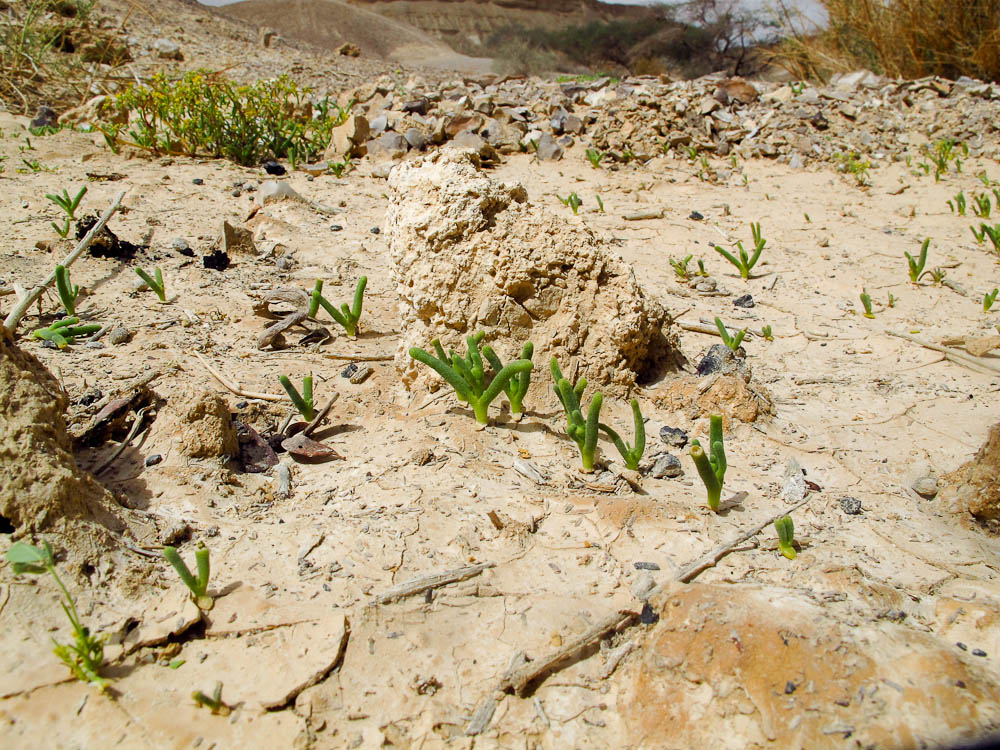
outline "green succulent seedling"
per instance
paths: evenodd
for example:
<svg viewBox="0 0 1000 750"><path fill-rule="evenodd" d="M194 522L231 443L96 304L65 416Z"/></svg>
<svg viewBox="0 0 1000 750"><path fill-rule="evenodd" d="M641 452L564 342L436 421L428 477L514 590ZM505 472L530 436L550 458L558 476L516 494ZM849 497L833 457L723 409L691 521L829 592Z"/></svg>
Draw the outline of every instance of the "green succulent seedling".
<svg viewBox="0 0 1000 750"><path fill-rule="evenodd" d="M321 306L334 320L344 328L348 335L356 338L358 334L358 323L362 313L363 299L368 277L362 275L357 283L352 306L348 307L347 303L343 303L340 310L322 296L323 281L318 279L315 284L310 300L309 316L315 318Z"/></svg>
<svg viewBox="0 0 1000 750"><path fill-rule="evenodd" d="M565 411L567 422L567 434L577 445L581 456L582 470L586 473L593 473L599 428L599 415L603 400L603 395L600 391L593 394L586 419L584 419L581 406L581 398L587 383L586 379L582 378L574 385L562 375L557 360L553 357L550 362L550 368L555 384L555 391Z"/></svg>
<svg viewBox="0 0 1000 750"><path fill-rule="evenodd" d="M696 275L703 277L708 277L709 275L706 269L704 260L700 259L697 261L698 267L698 271Z"/></svg>
<svg viewBox="0 0 1000 750"><path fill-rule="evenodd" d="M135 272L156 295L161 302L166 302L166 298L165 285L161 269L157 266L154 270L154 275L150 276L144 269L136 267Z"/></svg>
<svg viewBox="0 0 1000 750"><path fill-rule="evenodd" d="M644 422L637 399L633 398L631 404L634 419L635 441L634 445L630 445L624 442L617 432L603 423L599 423L599 427L612 441L622 456L627 468L633 471L637 471L645 448L645 439Z"/></svg>
<svg viewBox="0 0 1000 750"><path fill-rule="evenodd" d="M57 291L67 316L72 317L75 313L75 304L80 292L80 287L71 283L68 269L62 265L57 265L55 270Z"/></svg>
<svg viewBox="0 0 1000 750"><path fill-rule="evenodd" d="M983 312L989 312L998 296L998 292L1000 292L1000 288L995 288L990 292L984 293L983 306Z"/></svg>
<svg viewBox="0 0 1000 750"><path fill-rule="evenodd" d="M193 575L174 547L166 545L163 549L164 557L176 571L183 582L190 591L192 599L199 609L203 611L210 611L214 605L214 600L207 592L210 573L210 550L202 545L195 552L197 576Z"/></svg>
<svg viewBox="0 0 1000 750"><path fill-rule="evenodd" d="M303 387L301 395L286 375L279 376L279 380L296 409L302 416L305 421L310 422L315 418L315 412L313 394L313 379L311 374L303 378Z"/></svg>
<svg viewBox="0 0 1000 750"><path fill-rule="evenodd" d="M735 244L738 249L738 258L720 246L715 245L714 249L738 269L742 278L747 281L750 277L750 272L759 259L766 243L766 239L762 239L759 221L758 223L751 223L751 227L754 244L754 251L752 256L745 251L740 240Z"/></svg>
<svg viewBox="0 0 1000 750"><path fill-rule="evenodd" d="M191 696L198 707L205 707L209 709L213 715L228 716L231 712L231 707L222 701L221 697L223 684L221 681L217 681L210 696L201 691L197 690L192 692Z"/></svg>
<svg viewBox="0 0 1000 750"><path fill-rule="evenodd" d="M896 303L897 299L891 292L888 292L887 303L887 307L894 308Z"/></svg>
<svg viewBox="0 0 1000 750"><path fill-rule="evenodd" d="M738 350L744 339L748 330L747 327L739 331L734 335L731 335L720 318L716 316L715 322L724 344L734 352Z"/></svg>
<svg viewBox="0 0 1000 750"><path fill-rule="evenodd" d="M328 169L338 179L342 177L345 172L349 170L351 163L348 159L342 162L336 162L328 161Z"/></svg>
<svg viewBox="0 0 1000 750"><path fill-rule="evenodd" d="M582 202L576 192L571 192L566 198L556 195L565 206L570 207L574 214L577 215L580 206Z"/></svg>
<svg viewBox="0 0 1000 750"><path fill-rule="evenodd" d="M961 173L961 162L955 150L956 146L960 146L963 150L964 155L968 156L968 147L951 139L947 138L936 142L932 148L928 148L925 144L922 148L923 152L935 169L935 182L939 181L942 174L947 173L949 162L954 161L956 165L956 171ZM925 170L929 174L929 164Z"/></svg>
<svg viewBox="0 0 1000 750"><path fill-rule="evenodd" d="M926 274L930 274L932 281L935 285L940 285L944 280L947 275L946 269L940 267L936 267L924 273Z"/></svg>
<svg viewBox="0 0 1000 750"><path fill-rule="evenodd" d="M983 170L975 175L982 183L986 188L990 188L992 183L985 170Z"/></svg>
<svg viewBox="0 0 1000 750"><path fill-rule="evenodd" d="M871 162L863 158L854 151L837 153L835 157L840 163L839 168L842 172L853 176L858 187L864 187L871 184L869 173L871 166Z"/></svg>
<svg viewBox="0 0 1000 750"><path fill-rule="evenodd" d="M51 225L61 237L66 238L69 232L71 223L75 218L76 210L87 191L87 186L83 186L75 196L71 197L66 189L63 189L62 195L56 194L46 194L46 198L55 203L65 212L66 217L62 227L51 221Z"/></svg>
<svg viewBox="0 0 1000 750"><path fill-rule="evenodd" d="M978 193L973 195L974 202L973 205L973 211L976 216L982 218L988 218L990 217L992 205L990 195L985 193Z"/></svg>
<svg viewBox="0 0 1000 750"><path fill-rule="evenodd" d="M981 228L978 231L975 226L971 226L970 230L973 234L978 244L983 244L986 237L985 231ZM981 225L983 227L986 225Z"/></svg>
<svg viewBox="0 0 1000 750"><path fill-rule="evenodd" d="M688 263L694 258L692 253L681 259L670 258L669 262L679 280L687 281L690 277L690 273L688 267Z"/></svg>
<svg viewBox="0 0 1000 750"><path fill-rule="evenodd" d="M690 454L707 491L707 500L709 508L714 511L718 510L725 475L727 468L727 462L724 449L722 415L710 415L709 453L707 455L697 439L693 439L690 448Z"/></svg>
<svg viewBox="0 0 1000 750"><path fill-rule="evenodd" d="M692 145L685 145L684 148L686 156L689 161L694 162L698 158L699 152L699 147L696 143Z"/></svg>
<svg viewBox="0 0 1000 750"><path fill-rule="evenodd" d="M595 195L596 201L598 205L599 211L601 213L605 213L605 209L603 201L600 195Z"/></svg>
<svg viewBox="0 0 1000 750"><path fill-rule="evenodd" d="M103 327L98 323L78 325L79 319L73 315L56 321L47 327L37 329L32 332L32 338L49 341L56 344L59 349L65 349L69 343L73 343L77 336L84 336L95 333Z"/></svg>
<svg viewBox="0 0 1000 750"><path fill-rule="evenodd" d="M588 148L586 151L586 156L592 167L596 169L600 167L600 164L605 155L605 154L598 150L593 148Z"/></svg>
<svg viewBox="0 0 1000 750"><path fill-rule="evenodd" d="M477 422L485 427L489 422L488 413L489 404L507 387L509 381L515 376L533 370L533 364L528 358L509 363L493 374L492 380L487 384L480 346L486 332L481 331L467 338L468 353L463 357L453 350L447 356L438 339L431 341L437 357L417 347L410 348L409 353L412 358L430 367L453 387L460 402L469 404L473 409Z"/></svg>
<svg viewBox="0 0 1000 750"><path fill-rule="evenodd" d="M926 264L930 238L926 238L922 244L919 259L915 259L908 251L903 251L908 261L909 273L909 277L912 283L917 284L924 273L924 268Z"/></svg>
<svg viewBox="0 0 1000 750"><path fill-rule="evenodd" d="M872 310L872 300L865 290L861 290L860 299L864 309L863 316L874 320L875 316Z"/></svg>
<svg viewBox="0 0 1000 750"><path fill-rule="evenodd" d="M523 400L529 389L531 376L531 369L512 375L503 388L510 405L513 420L519 422L523 416ZM504 365L495 352L489 345L483 345L482 354L490 364L495 375L503 371ZM520 361L531 361L533 354L533 344L529 341L523 345Z"/></svg>
<svg viewBox="0 0 1000 750"><path fill-rule="evenodd" d="M765 325L760 329L764 339L769 342L773 342L774 338L771 325Z"/></svg>
<svg viewBox="0 0 1000 750"><path fill-rule="evenodd" d="M50 574L61 591L63 599L60 603L72 627L74 639L72 644L61 644L52 639L54 653L65 664L76 679L94 686L103 692L110 683L108 679L101 677L99 673L103 660L103 638L93 636L87 627L82 624L73 599L55 570L55 561L52 549L48 542L43 542L42 547L36 547L18 540L7 550L6 557L15 575L29 574L34 575Z"/></svg>
<svg viewBox="0 0 1000 750"><path fill-rule="evenodd" d="M975 230L973 231L980 243L987 237L990 239L994 252L1000 253L1000 223L993 226L983 223L980 225L980 232L977 236Z"/></svg>
<svg viewBox="0 0 1000 750"><path fill-rule="evenodd" d="M948 200L947 203L953 213L956 212L960 216L965 216L967 204L964 192L961 191L954 196L953 200Z"/></svg>
<svg viewBox="0 0 1000 750"><path fill-rule="evenodd" d="M774 521L775 528L778 535L778 545L781 552L787 559L794 560L797 554L794 545L794 525L792 519L788 514Z"/></svg>

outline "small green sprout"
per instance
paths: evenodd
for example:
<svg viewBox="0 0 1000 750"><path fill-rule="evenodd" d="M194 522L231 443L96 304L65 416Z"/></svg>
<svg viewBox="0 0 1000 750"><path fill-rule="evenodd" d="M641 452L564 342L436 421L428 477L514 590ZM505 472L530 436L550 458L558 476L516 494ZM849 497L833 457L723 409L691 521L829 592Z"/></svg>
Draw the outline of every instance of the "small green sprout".
<svg viewBox="0 0 1000 750"><path fill-rule="evenodd" d="M156 295L161 302L166 302L166 296L164 280L161 269L157 266L154 270L154 275L152 278L144 269L136 267L135 272Z"/></svg>
<svg viewBox="0 0 1000 750"><path fill-rule="evenodd" d="M871 184L869 173L871 166L871 162L863 158L855 152L842 152L835 155L835 158L840 162L839 169L843 173L852 175L854 178L858 187L864 187Z"/></svg>
<svg viewBox="0 0 1000 750"><path fill-rule="evenodd" d="M432 341L436 357L417 347L410 348L409 353L412 358L432 368L453 387L460 402L469 404L473 409L477 422L484 427L489 423L488 412L489 405L503 391L514 376L532 370L534 365L528 358L509 363L494 374L491 382L487 386L480 345L486 332L481 331L467 338L468 353L463 358L453 350L447 356L437 338Z"/></svg>
<svg viewBox="0 0 1000 750"><path fill-rule="evenodd" d="M599 427L612 441L622 456L628 469L637 472L645 447L645 440L644 421L640 409L638 401L633 397L631 404L634 420L635 444L631 446L624 442L617 432L603 423L599 423Z"/></svg>
<svg viewBox="0 0 1000 750"><path fill-rule="evenodd" d="M896 303L897 299L891 292L888 292L887 307L894 308Z"/></svg>
<svg viewBox="0 0 1000 750"><path fill-rule="evenodd" d="M975 226L971 226L970 230L973 234L978 244L983 244L986 237L986 233L982 228L977 230ZM981 225L981 227L985 227L985 225Z"/></svg>
<svg viewBox="0 0 1000 750"><path fill-rule="evenodd" d="M949 161L954 161L956 165L956 171L961 173L961 162L955 150L955 146L961 146L964 154L968 156L968 147L951 139L947 138L936 142L932 148L923 145L922 151L935 168L935 182L939 181L942 174L947 174ZM931 166L921 162L920 166L925 168L925 172L929 173Z"/></svg>
<svg viewBox="0 0 1000 750"><path fill-rule="evenodd" d="M959 193L955 195L953 200L948 200L947 202L953 213L957 211L958 216L965 216L967 204L966 197L961 190Z"/></svg>
<svg viewBox="0 0 1000 750"><path fill-rule="evenodd" d="M794 545L794 525L792 519L788 514L774 521L774 525L778 535L779 541L779 549L784 556L790 560L794 560L797 554Z"/></svg>
<svg viewBox="0 0 1000 750"><path fill-rule="evenodd" d="M699 474L706 488L708 505L711 510L718 511L727 465L724 447L722 420L721 415L710 415L710 434L709 438L710 454L707 455L697 439L692 440L690 454L694 461Z"/></svg>
<svg viewBox="0 0 1000 750"><path fill-rule="evenodd" d="M592 148L588 148L586 151L586 156L592 167L596 169L600 167L600 164L605 155L599 150Z"/></svg>
<svg viewBox="0 0 1000 750"><path fill-rule="evenodd" d="M684 148L687 157L689 161L694 162L698 158L699 152L699 147L696 143L692 145L685 145Z"/></svg>
<svg viewBox="0 0 1000 750"><path fill-rule="evenodd" d="M918 261L909 252L903 251L908 261L909 271L909 277L912 283L916 284L922 276L924 272L930 240L930 238L926 238L922 244Z"/></svg>
<svg viewBox="0 0 1000 750"><path fill-rule="evenodd" d="M599 211L601 213L605 213L605 209L603 201L600 195L595 195L596 201L598 205Z"/></svg>
<svg viewBox="0 0 1000 750"><path fill-rule="evenodd" d="M1000 292L1000 288L995 288L990 292L984 293L983 306L983 312L989 312L998 296L998 292Z"/></svg>
<svg viewBox="0 0 1000 750"><path fill-rule="evenodd" d="M724 344L734 352L738 350L743 341L748 329L746 328L739 331L734 335L730 335L726 327L720 318L716 316L715 322Z"/></svg>
<svg viewBox="0 0 1000 750"><path fill-rule="evenodd" d="M348 170L351 165L350 160L346 160L343 162L338 162L328 161L328 169L338 180Z"/></svg>
<svg viewBox="0 0 1000 750"><path fill-rule="evenodd" d="M1000 223L993 226L983 223L980 226L980 231L978 235L973 228L973 232L980 244L987 236L990 240L995 252L1000 253Z"/></svg>
<svg viewBox="0 0 1000 750"><path fill-rule="evenodd" d="M699 270L696 275L703 277L708 277L709 275L706 269L705 265L704 260L700 259L697 261Z"/></svg>
<svg viewBox="0 0 1000 750"><path fill-rule="evenodd" d="M60 602L73 630L74 640L73 644L60 644L53 639L53 652L65 664L76 679L94 686L103 692L111 681L98 675L103 659L103 639L92 635L87 627L82 625L73 599L56 572L54 555L51 546L45 541L40 548L18 541L7 550L6 557L15 575L29 574L36 575L48 573L52 576L62 593L64 600Z"/></svg>
<svg viewBox="0 0 1000 750"><path fill-rule="evenodd" d="M358 332L358 323L362 314L363 298L367 282L367 276L361 276L357 283L352 306L343 303L340 310L322 296L323 280L317 280L310 299L309 316L315 318L320 306L339 324L343 327L349 336L357 338Z"/></svg>
<svg viewBox="0 0 1000 750"><path fill-rule="evenodd" d="M974 214L978 217L983 218L988 218L990 217L992 205L990 195L983 193L978 193L973 195L974 202L973 207Z"/></svg>
<svg viewBox="0 0 1000 750"><path fill-rule="evenodd" d="M59 349L65 349L68 344L74 342L76 336L84 336L95 333L103 327L99 323L79 325L79 318L72 316L54 322L49 327L39 328L32 332L32 338L49 341L56 344Z"/></svg>
<svg viewBox="0 0 1000 750"><path fill-rule="evenodd" d="M805 220L807 223L811 223L811 219L808 213L803 213Z"/></svg>
<svg viewBox="0 0 1000 750"><path fill-rule="evenodd" d="M550 363L550 367L555 384L555 391L564 409L567 420L567 434L577 445L581 456L582 470L586 473L593 473L599 428L599 415L603 400L602 392L594 392L589 406L587 418L584 420L580 400L588 382L583 377L574 385L562 375L557 360L553 357Z"/></svg>
<svg viewBox="0 0 1000 750"><path fill-rule="evenodd" d="M303 378L303 387L301 395L286 375L279 376L279 380L296 409L301 415L305 421L310 422L315 418L315 412L313 394L313 379L311 374Z"/></svg>
<svg viewBox="0 0 1000 750"><path fill-rule="evenodd" d="M983 170L975 175L982 183L986 188L990 188L991 184L992 184L985 170Z"/></svg>
<svg viewBox="0 0 1000 750"><path fill-rule="evenodd" d="M75 216L76 210L87 191L87 186L83 186L80 190L74 197L70 197L67 190L63 188L62 195L54 194L46 194L46 198L55 203L66 213L65 224L61 227L54 222L50 224L62 238L66 238L70 229L71 221L75 220Z"/></svg>
<svg viewBox="0 0 1000 750"><path fill-rule="evenodd" d="M863 289L860 295L860 300L864 308L863 316L874 320L875 316L872 311L872 301L870 295Z"/></svg>
<svg viewBox="0 0 1000 750"><path fill-rule="evenodd" d="M197 576L193 575L174 547L166 545L163 549L163 556L173 567L190 591L192 599L199 609L203 611L211 610L214 605L214 600L207 592L210 573L210 550L202 545L195 552L197 571Z"/></svg>
<svg viewBox="0 0 1000 750"><path fill-rule="evenodd" d="M690 273L688 267L688 263L693 259L693 254L690 254L682 259L671 258L669 262L679 280L685 281L690 278Z"/></svg>
<svg viewBox="0 0 1000 750"><path fill-rule="evenodd" d="M759 222L750 224L755 248L752 256L748 255L740 241L736 242L739 258L716 244L713 248L736 267L740 272L741 277L745 280L750 279L750 272L759 259L766 242L761 235Z"/></svg>
<svg viewBox="0 0 1000 750"><path fill-rule="evenodd" d="M571 192L565 199L557 195L560 201L566 206L571 208L574 215L577 215L580 206L582 202L576 192Z"/></svg>
<svg viewBox="0 0 1000 750"><path fill-rule="evenodd" d="M935 285L940 285L944 280L947 275L947 270L939 266L924 273L931 275L932 281Z"/></svg>
<svg viewBox="0 0 1000 750"><path fill-rule="evenodd" d="M221 681L217 681L214 688L211 696L207 695L203 692L198 690L192 692L191 696L198 707L205 707L209 709L213 715L228 716L231 712L231 707L222 701L221 697L223 684Z"/></svg>
<svg viewBox="0 0 1000 750"><path fill-rule="evenodd" d="M71 284L68 268L62 265L57 265L55 270L56 276L56 285L57 291L67 316L72 317L75 313L75 304L80 292L80 286Z"/></svg>
<svg viewBox="0 0 1000 750"><path fill-rule="evenodd" d="M769 342L773 342L774 338L771 325L765 325L760 329L764 339Z"/></svg>
<svg viewBox="0 0 1000 750"><path fill-rule="evenodd" d="M503 388L510 405L512 417L515 422L520 422L523 415L523 400L530 386L531 370L529 369L512 375ZM483 345L482 353L493 369L495 375L503 371L504 365L491 347ZM533 354L533 344L529 341L524 344L521 355L521 361L531 361Z"/></svg>

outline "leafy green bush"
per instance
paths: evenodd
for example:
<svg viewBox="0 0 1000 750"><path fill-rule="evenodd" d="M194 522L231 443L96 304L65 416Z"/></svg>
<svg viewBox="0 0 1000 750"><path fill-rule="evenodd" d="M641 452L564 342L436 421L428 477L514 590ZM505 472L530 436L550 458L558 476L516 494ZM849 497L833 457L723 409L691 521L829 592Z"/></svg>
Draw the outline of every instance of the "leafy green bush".
<svg viewBox="0 0 1000 750"><path fill-rule="evenodd" d="M332 130L345 121L351 107L342 109L327 99L312 102L310 89L302 88L285 76L241 86L202 69L185 74L180 80L170 80L164 73L156 74L147 84L133 85L105 102L103 113L107 119L100 126L110 146L130 145L160 154L201 155L226 158L245 166L255 165L269 158L283 158L293 154L298 161L312 161L329 146ZM127 119L125 126L114 121Z"/></svg>

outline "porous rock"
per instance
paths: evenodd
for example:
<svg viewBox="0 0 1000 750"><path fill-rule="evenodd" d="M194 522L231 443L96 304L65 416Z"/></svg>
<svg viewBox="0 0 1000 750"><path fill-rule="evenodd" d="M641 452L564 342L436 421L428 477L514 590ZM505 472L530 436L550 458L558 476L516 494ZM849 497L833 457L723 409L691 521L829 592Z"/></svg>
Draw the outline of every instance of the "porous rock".
<svg viewBox="0 0 1000 750"><path fill-rule="evenodd" d="M170 403L171 418L176 421L175 435L181 452L188 457L196 458L228 456L236 456L239 447L237 434L226 402L220 395L207 391L192 394Z"/></svg>
<svg viewBox="0 0 1000 750"><path fill-rule="evenodd" d="M941 500L952 505L956 510L969 513L980 520L993 520L1000 519L1000 422L990 428L986 441L971 460L953 472L942 477Z"/></svg>
<svg viewBox="0 0 1000 750"><path fill-rule="evenodd" d="M435 337L446 347L464 348L466 336L485 329L488 341L498 342L499 357L509 360L529 338L535 345L536 371L541 372L553 355L566 368L578 362L579 373L600 387L623 390L678 363L677 339L665 330L668 314L660 304L646 296L629 265L606 249L590 231L531 205L522 185L496 182L480 171L476 155L447 148L396 168L390 176L391 195L387 229L394 279L400 300L401 330L405 332L395 361L403 383L411 388L418 379L436 383L437 377L408 357L410 346L428 348Z"/></svg>

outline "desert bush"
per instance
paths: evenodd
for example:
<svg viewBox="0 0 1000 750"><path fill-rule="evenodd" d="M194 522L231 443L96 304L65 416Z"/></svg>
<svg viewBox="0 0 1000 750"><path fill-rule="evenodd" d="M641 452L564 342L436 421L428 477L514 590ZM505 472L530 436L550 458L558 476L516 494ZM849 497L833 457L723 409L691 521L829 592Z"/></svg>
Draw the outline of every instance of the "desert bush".
<svg viewBox="0 0 1000 750"><path fill-rule="evenodd" d="M1000 79L1000 0L819 0L828 17L827 27L820 30L807 28L786 9L781 10L787 38L777 47L775 61L800 78L826 78L834 72L865 68L892 77L915 78L932 75L954 78L965 75L987 80Z"/></svg>
<svg viewBox="0 0 1000 750"><path fill-rule="evenodd" d="M112 148L125 144L159 153L223 157L245 166L255 165L268 158L281 158L293 155L299 161L309 161L321 154L329 144L332 130L346 119L349 109L342 109L325 98L313 104L309 88L302 88L286 77L240 85L199 69L173 81L161 72L144 84L135 84L105 101L101 129Z"/></svg>
<svg viewBox="0 0 1000 750"><path fill-rule="evenodd" d="M555 53L527 39L512 36L508 37L500 37L490 42L488 50L490 56L494 58L493 67L496 73L506 76L511 75L540 76L560 68L560 59Z"/></svg>

